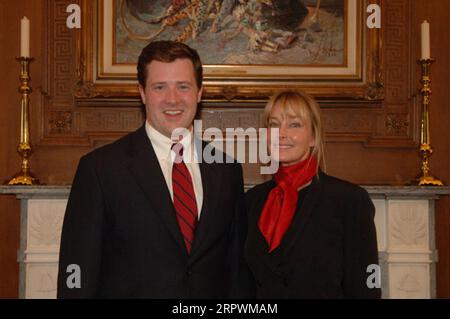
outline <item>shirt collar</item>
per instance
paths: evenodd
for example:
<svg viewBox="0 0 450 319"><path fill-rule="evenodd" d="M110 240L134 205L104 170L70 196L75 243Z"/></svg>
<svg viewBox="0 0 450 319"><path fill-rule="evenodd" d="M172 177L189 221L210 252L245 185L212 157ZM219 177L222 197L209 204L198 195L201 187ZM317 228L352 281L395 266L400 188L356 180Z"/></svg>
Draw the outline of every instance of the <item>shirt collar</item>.
<svg viewBox="0 0 450 319"><path fill-rule="evenodd" d="M161 160L173 162L173 160L171 152L171 148L174 143L170 138L164 135L157 130L148 123L148 121L145 121L145 129L155 151L157 157L161 162ZM192 162L193 148L193 129L191 128L188 133L184 136L180 142L183 146L183 158L186 163Z"/></svg>

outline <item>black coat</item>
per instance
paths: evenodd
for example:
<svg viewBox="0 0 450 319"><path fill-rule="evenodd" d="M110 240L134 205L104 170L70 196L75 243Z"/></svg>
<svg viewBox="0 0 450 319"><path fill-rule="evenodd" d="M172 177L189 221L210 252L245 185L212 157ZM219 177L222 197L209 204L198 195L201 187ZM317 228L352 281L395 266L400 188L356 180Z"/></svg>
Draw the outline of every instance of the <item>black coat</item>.
<svg viewBox="0 0 450 319"><path fill-rule="evenodd" d="M62 233L59 265L58 298L207 298L248 297L250 272L244 272L243 249L246 232L246 222L242 174L242 169L239 164L199 163L203 188L203 205L191 253L188 255L178 224L169 191L151 143L143 126L138 130L111 144L96 150L81 158L72 187L65 215ZM79 265L81 269L81 288L68 289L66 282L71 273L66 271L69 264Z"/></svg>
<svg viewBox="0 0 450 319"><path fill-rule="evenodd" d="M375 210L368 193L360 187L319 172L319 177L316 176L308 187L300 191L299 202L295 216L279 247L270 254L267 253L268 246L257 225L261 213L271 189L277 185L272 180L257 186L247 192L247 212L249 216L248 234L245 251L246 258L257 284L257 298L379 298L381 293L380 289L369 289L366 284L367 278L373 272L367 273L367 265L378 264L378 256L375 226L373 220Z"/></svg>

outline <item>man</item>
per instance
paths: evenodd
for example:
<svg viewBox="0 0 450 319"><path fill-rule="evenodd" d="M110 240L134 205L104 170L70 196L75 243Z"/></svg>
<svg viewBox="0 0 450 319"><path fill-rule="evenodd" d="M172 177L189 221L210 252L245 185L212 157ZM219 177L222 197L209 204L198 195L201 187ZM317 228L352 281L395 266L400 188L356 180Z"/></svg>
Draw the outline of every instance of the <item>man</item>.
<svg viewBox="0 0 450 319"><path fill-rule="evenodd" d="M195 149L193 122L202 93L202 65L196 51L181 43L166 41L151 42L143 49L138 62L139 91L146 108L146 122L141 128L114 143L98 149L81 158L67 205L62 234L58 282L58 298L230 298L249 297L249 277L243 262L243 244L246 231L246 219L243 209L243 183L241 166L237 164L194 162L191 156L202 152ZM179 127L186 130L180 134L173 134ZM80 275L79 286L76 280L77 268Z"/></svg>

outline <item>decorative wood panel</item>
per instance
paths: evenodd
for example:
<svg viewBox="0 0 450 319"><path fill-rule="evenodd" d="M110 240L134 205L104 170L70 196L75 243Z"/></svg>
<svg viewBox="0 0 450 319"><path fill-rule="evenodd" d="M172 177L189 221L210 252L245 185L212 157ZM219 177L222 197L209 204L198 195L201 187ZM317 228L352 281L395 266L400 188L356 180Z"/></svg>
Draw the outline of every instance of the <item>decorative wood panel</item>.
<svg viewBox="0 0 450 319"><path fill-rule="evenodd" d="M93 146L96 141L112 140L140 126L144 118L138 95L124 99L108 98L108 91L102 91L102 97L98 98L97 88L91 81L94 70L89 67L89 59L96 50L92 36L88 39L81 36L82 29L67 29L66 24L67 14L66 7L74 2L81 6L83 14L82 24L91 23L96 11L95 2L80 0L46 0L46 5L43 13L46 17L45 26L44 48L47 58L45 67L46 79L43 91L43 107L39 145L66 145ZM413 69L416 65L411 52L411 40L413 33L411 22L412 16L411 1L405 0L371 1L382 4L382 29L368 34L369 45L381 47L382 51L374 51L367 57L367 61L371 61L369 70L374 81L366 85L365 99L333 98L317 95L323 111L327 142L361 142L368 147L413 147L417 145L418 117L418 107L411 88L416 86L412 74ZM203 129L214 125L220 128L231 127L242 127L254 123L260 125L257 119L265 103L264 91L260 100L245 101L245 91L240 91L233 87L222 87L216 95L212 94L203 104L204 108L199 116L205 120ZM112 95L115 87L108 87ZM312 86L309 91L315 92Z"/></svg>

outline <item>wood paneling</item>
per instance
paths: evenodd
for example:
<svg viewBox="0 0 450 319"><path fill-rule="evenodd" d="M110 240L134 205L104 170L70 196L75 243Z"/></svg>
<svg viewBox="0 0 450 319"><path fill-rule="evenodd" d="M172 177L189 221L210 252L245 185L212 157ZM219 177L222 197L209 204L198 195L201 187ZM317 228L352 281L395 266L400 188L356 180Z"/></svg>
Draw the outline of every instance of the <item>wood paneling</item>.
<svg viewBox="0 0 450 319"><path fill-rule="evenodd" d="M0 207L0 298L17 298L18 294L18 275L19 269L17 261L17 253L19 246L20 217L19 210L20 203L15 198L15 196L2 196Z"/></svg>
<svg viewBox="0 0 450 319"><path fill-rule="evenodd" d="M39 145L49 145L92 146L100 139L114 140L119 132L130 132L142 123L140 110L134 106L139 99L138 93L134 95L135 102L129 95L128 86L111 84L113 88L106 88L101 84L93 84L95 77L92 72L96 55L92 50L92 41L96 33L94 14L90 13L96 8L96 1L82 1L84 28L78 32L65 27L65 18L67 14L63 9L73 0L46 0L45 5L46 14L44 35L45 65L46 81L43 87L46 94L41 111ZM382 86L384 82L386 94L384 102L359 99L355 96L345 99L319 95L322 102L326 97L327 101L320 104L324 107L325 129L328 141L339 142L363 142L370 147L412 148L417 141L414 129L417 125L417 109L411 96L410 76L413 63L410 41L412 10L411 2L406 0L381 1L385 18L382 29L383 39L375 42L380 45L374 50L369 50L374 41L367 40L366 49L370 75ZM245 95L238 91L239 99L228 101L228 107L240 108ZM126 102L118 100L105 102L114 93L119 96L126 93ZM220 111L216 111L217 121L212 120L210 124L215 127L220 127L221 118ZM88 95L81 98L73 98L80 87ZM367 37L373 40L373 34L378 34L378 30L365 30L371 35ZM390 61L390 68L384 68L380 63L385 60ZM240 119L236 119L230 126L239 125ZM262 108L265 102L263 99L256 107ZM207 103L214 107L214 102Z"/></svg>
<svg viewBox="0 0 450 319"><path fill-rule="evenodd" d="M14 26L9 25L7 17L9 13L9 9L7 6L7 1L0 1L0 70L2 70L2 75L0 85L0 93L2 97L0 101L0 183L9 174L8 171L12 166L11 158L16 157L15 148L15 142L11 140L18 126L11 123L7 115L12 113L15 105L13 105L15 95L11 93L17 91L8 91L14 88L6 79L12 78L14 66L10 59L7 48L13 49L18 47L14 40L8 36L14 30ZM18 219L18 209L11 209L11 201L15 201L14 198L2 196L0 198L0 298L12 298L17 297L18 287L18 270L17 257L13 254L18 247L19 234L18 229L19 224ZM13 220L11 217L17 217Z"/></svg>
<svg viewBox="0 0 450 319"><path fill-rule="evenodd" d="M449 90L450 76L450 43L448 35L450 28L450 21L448 17L450 10L450 1L442 0L430 0L426 1L414 1L415 22L417 30L414 50L418 56L420 52L420 45L419 24L424 20L428 20L430 24L431 40L431 57L436 59L431 71L432 91L430 110L431 136L431 142L434 152L431 158L431 172L449 185L450 181L450 145L449 132L450 110ZM450 298L450 195L439 200L437 204L436 223L436 242L439 253L439 261L437 265L437 296L441 298Z"/></svg>
<svg viewBox="0 0 450 319"><path fill-rule="evenodd" d="M32 37L30 49L33 56L40 58L41 9L42 5L41 1L12 1L0 0L0 68L1 72L0 87L0 182L4 182L20 170L20 158L16 151L19 140L20 114L20 101L18 92L19 80L19 65L15 58L20 53L20 20L25 14L31 21L31 31ZM19 246L20 204L13 196L0 196L0 298L18 298L18 275L19 269L17 261L17 251ZM32 108L39 105L39 94L36 94L36 89L39 85L41 74L38 61L31 66L32 80L31 84L34 90L31 104ZM32 168L35 161L31 159ZM37 129L34 124L32 130Z"/></svg>

